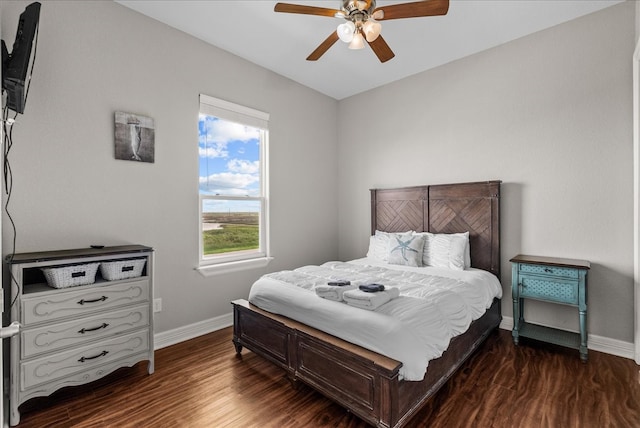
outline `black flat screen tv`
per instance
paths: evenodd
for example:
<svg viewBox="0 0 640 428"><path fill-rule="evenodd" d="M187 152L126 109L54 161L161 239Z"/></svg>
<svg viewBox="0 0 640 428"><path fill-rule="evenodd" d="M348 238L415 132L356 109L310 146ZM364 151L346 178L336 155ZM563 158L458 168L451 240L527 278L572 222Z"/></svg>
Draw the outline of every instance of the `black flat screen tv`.
<svg viewBox="0 0 640 428"><path fill-rule="evenodd" d="M1 44L2 54L2 88L7 92L6 107L16 112L22 114L24 111L28 89L28 85L31 73L31 68L33 64L32 58L32 54L34 42L37 38L40 11L41 3L35 2L26 7L24 12L20 16L15 40L13 46L12 50L10 54L3 39Z"/></svg>

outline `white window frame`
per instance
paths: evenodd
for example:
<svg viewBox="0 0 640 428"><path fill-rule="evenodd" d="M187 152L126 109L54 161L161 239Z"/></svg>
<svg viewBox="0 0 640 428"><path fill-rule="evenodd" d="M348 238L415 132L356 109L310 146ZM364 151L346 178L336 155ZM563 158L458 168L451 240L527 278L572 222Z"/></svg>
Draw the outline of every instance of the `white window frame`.
<svg viewBox="0 0 640 428"><path fill-rule="evenodd" d="M270 255L269 242L268 153L268 126L269 114L247 107L205 95L200 93L200 108L199 112L222 119L254 127L261 130L260 142L260 177L261 195L255 196L201 195L199 191L198 223L199 235L199 248L198 253L199 261L197 270L202 274L207 276L266 266L273 259ZM255 200L260 202L261 206L259 221L259 247L258 251L237 252L205 257L203 253L203 231L202 224L203 202L208 199L215 200Z"/></svg>

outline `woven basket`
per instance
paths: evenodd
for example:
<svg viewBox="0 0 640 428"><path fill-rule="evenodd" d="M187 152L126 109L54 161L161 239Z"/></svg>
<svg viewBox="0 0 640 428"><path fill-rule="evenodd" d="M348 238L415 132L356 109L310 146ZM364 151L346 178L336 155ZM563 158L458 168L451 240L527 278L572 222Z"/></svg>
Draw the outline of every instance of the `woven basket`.
<svg viewBox="0 0 640 428"><path fill-rule="evenodd" d="M108 262L104 262L100 264L100 271L103 278L108 281L140 277L147 259L143 258L141 259L131 259Z"/></svg>
<svg viewBox="0 0 640 428"><path fill-rule="evenodd" d="M82 264L54 267L41 269L46 279L48 285L54 288L64 288L91 284L95 282L95 277L100 263L87 263Z"/></svg>

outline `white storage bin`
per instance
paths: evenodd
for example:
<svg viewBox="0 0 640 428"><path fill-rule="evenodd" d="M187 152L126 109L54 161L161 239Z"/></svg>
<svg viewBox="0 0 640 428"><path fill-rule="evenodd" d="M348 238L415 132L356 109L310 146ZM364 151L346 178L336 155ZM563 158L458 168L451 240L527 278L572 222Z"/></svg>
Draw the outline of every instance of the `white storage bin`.
<svg viewBox="0 0 640 428"><path fill-rule="evenodd" d="M54 267L41 269L44 275L48 285L54 288L64 288L83 285L93 284L95 281L95 277L100 263L96 262L97 263L89 263Z"/></svg>
<svg viewBox="0 0 640 428"><path fill-rule="evenodd" d="M109 281L140 277L146 262L146 259L127 259L123 260L104 262L100 264L100 271L103 278Z"/></svg>

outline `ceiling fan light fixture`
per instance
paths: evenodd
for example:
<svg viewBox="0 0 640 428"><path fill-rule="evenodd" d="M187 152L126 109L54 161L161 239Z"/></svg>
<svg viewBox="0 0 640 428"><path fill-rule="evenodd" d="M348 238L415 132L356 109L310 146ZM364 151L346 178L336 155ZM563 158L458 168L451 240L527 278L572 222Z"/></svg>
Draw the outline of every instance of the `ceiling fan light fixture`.
<svg viewBox="0 0 640 428"><path fill-rule="evenodd" d="M362 26L362 30L364 34L367 41L372 42L377 39L381 32L381 24L372 19L368 19Z"/></svg>
<svg viewBox="0 0 640 428"><path fill-rule="evenodd" d="M332 47L339 39L348 44L350 49L363 49L367 43L382 64L391 60L395 55L382 36L380 20L388 20L445 15L448 13L450 0L429 0L400 2L394 1L392 5L387 5L376 8L377 0L340 0L341 7L335 9L310 5L294 4L277 2L274 7L274 11L287 13L339 18L343 23L336 28L307 58L308 61L316 61Z"/></svg>
<svg viewBox="0 0 640 428"><path fill-rule="evenodd" d="M350 49L356 50L359 49L363 49L364 47L364 39L361 33L359 32L358 32L354 34L353 39L350 43L348 47Z"/></svg>
<svg viewBox="0 0 640 428"><path fill-rule="evenodd" d="M337 32L338 36L343 42L348 43L352 42L354 38L355 28L356 28L354 23L350 21L347 21L337 26Z"/></svg>

